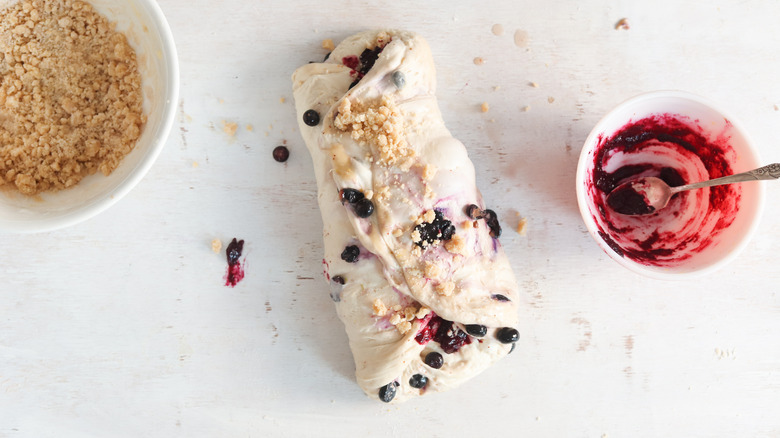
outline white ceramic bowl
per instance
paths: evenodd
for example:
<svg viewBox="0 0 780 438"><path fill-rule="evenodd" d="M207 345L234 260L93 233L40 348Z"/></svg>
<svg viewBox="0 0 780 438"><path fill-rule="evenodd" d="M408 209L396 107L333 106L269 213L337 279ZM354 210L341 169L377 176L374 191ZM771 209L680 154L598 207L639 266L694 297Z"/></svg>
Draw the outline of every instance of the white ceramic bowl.
<svg viewBox="0 0 780 438"><path fill-rule="evenodd" d="M147 115L147 122L141 135L132 152L125 156L119 166L107 177L100 172L85 178L75 186L58 192L29 197L7 190L0 191L0 231L23 232L35 232L48 231L72 225L92 217L105 210L124 196L139 182L152 166L165 144L174 121L179 90L179 72L177 55L172 34L163 14L155 0L88 0L94 7L111 21L117 23L117 29L125 33L131 46L136 50L143 83L144 110ZM0 5L11 3L0 0Z"/></svg>
<svg viewBox="0 0 780 438"><path fill-rule="evenodd" d="M680 91L658 91L636 96L619 105L598 122L586 140L580 156L576 177L576 191L580 211L589 233L609 256L623 266L637 273L660 279L677 279L705 274L721 267L733 259L746 246L757 227L763 208L764 191L763 182L748 182L717 190L734 190L738 196L722 196L721 192L705 189L678 195L663 212L639 218L618 215L605 206L606 188L630 178L618 176L617 170L625 166L651 163L653 168L637 167L630 170L643 175L653 175L660 168L676 168L687 183L711 178L706 167L695 154L688 154L687 149L674 141L667 151L662 141L637 142L642 146L627 152L613 146L624 140L613 140L629 126L643 120L660 120L660 124L681 122L708 140L708 148L699 149L706 155L710 150L730 164L733 174L761 167L757 154L746 133L735 120L701 97ZM599 150L605 149L611 151L599 157ZM655 122L649 122L634 133L641 131ZM722 213L716 208L722 202Z"/></svg>

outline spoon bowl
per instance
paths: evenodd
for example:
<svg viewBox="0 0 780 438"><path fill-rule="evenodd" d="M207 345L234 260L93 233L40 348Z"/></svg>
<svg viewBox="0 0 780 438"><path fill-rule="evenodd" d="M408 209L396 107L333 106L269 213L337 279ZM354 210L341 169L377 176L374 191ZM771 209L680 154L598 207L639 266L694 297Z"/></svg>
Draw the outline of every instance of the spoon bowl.
<svg viewBox="0 0 780 438"><path fill-rule="evenodd" d="M668 203L672 196L672 189L666 182L659 178L653 177L643 177L626 182L615 188L607 197L606 202L609 207L616 212L625 215L640 215L651 214L665 207Z"/></svg>
<svg viewBox="0 0 780 438"><path fill-rule="evenodd" d="M780 163L774 163L754 170L701 182L674 187L670 187L664 180L654 177L644 177L631 180L619 185L608 194L606 201L607 205L616 212L625 215L643 215L652 214L666 207L674 194L684 191L702 188L748 181L767 180L780 178Z"/></svg>

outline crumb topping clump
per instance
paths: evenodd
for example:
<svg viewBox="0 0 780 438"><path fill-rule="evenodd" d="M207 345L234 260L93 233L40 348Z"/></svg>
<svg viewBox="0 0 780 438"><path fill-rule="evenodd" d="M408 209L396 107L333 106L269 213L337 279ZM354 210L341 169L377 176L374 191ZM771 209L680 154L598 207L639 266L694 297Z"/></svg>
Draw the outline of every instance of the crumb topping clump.
<svg viewBox="0 0 780 438"><path fill-rule="evenodd" d="M449 241L445 242L445 249L450 253L462 255L466 255L466 243L463 238L459 235L455 233Z"/></svg>
<svg viewBox="0 0 780 438"><path fill-rule="evenodd" d="M415 152L407 143L403 135L403 117L399 109L389 96L384 96L379 100L370 104L365 104L359 101L353 102L349 99L344 99L338 106L337 113L333 123L338 130L351 133L351 138L361 144L369 143L375 147L378 158L378 163L388 167L395 166L405 171L409 170L414 163Z"/></svg>
<svg viewBox="0 0 780 438"><path fill-rule="evenodd" d="M381 317L389 315L389 321L398 331L402 335L407 333L411 330L413 321L417 319L422 319L431 312L428 308L417 303L407 306L395 305L389 308L381 299L377 298L373 304L374 316Z"/></svg>
<svg viewBox="0 0 780 438"><path fill-rule="evenodd" d="M72 186L88 175L99 171L108 176L133 148L147 119L143 114L143 99L136 55L123 34L115 31L115 26L85 2L77 0L22 0L0 12L0 185L13 184L22 194L33 195L45 191L56 191Z"/></svg>

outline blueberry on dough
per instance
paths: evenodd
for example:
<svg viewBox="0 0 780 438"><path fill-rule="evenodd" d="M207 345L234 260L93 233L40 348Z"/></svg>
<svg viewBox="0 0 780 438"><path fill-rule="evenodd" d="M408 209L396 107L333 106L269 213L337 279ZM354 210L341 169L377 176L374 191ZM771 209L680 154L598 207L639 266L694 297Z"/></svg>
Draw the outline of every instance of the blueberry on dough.
<svg viewBox="0 0 780 438"><path fill-rule="evenodd" d="M320 116L318 112L312 109L310 109L303 113L303 120L306 125L311 126L315 126L319 124L320 120Z"/></svg>
<svg viewBox="0 0 780 438"><path fill-rule="evenodd" d="M409 383L413 388L421 389L425 387L427 385L428 381L427 377L424 376L420 374L415 374L410 378Z"/></svg>
<svg viewBox="0 0 780 438"><path fill-rule="evenodd" d="M396 382L392 382L380 388L378 394L381 401L388 403L392 401L396 394L396 390L397 384Z"/></svg>
<svg viewBox="0 0 780 438"><path fill-rule="evenodd" d="M345 188L340 191L340 198L342 203L346 202L350 204L353 204L364 198L364 194L360 191L355 189L349 188Z"/></svg>
<svg viewBox="0 0 780 438"><path fill-rule="evenodd" d="M394 84L399 90L403 88L404 87L406 82L404 73L399 70L400 71L395 71L392 75L392 79Z"/></svg>
<svg viewBox="0 0 780 438"><path fill-rule="evenodd" d="M364 198L357 201L353 206L354 211L357 216L361 218L368 218L373 213L374 209L374 204L368 199Z"/></svg>
<svg viewBox="0 0 780 438"><path fill-rule="evenodd" d="M515 343L519 338L519 333L516 329L509 327L505 327L498 330L496 334L496 338L501 342L505 344L511 343Z"/></svg>
<svg viewBox="0 0 780 438"><path fill-rule="evenodd" d="M437 352L432 352L425 356L424 363L432 368L437 369L441 368L444 363L443 358L441 354Z"/></svg>
<svg viewBox="0 0 780 438"><path fill-rule="evenodd" d="M465 325L466 331L469 334L476 337L484 337L487 333L487 327L483 325L475 324L471 324L469 325Z"/></svg>
<svg viewBox="0 0 780 438"><path fill-rule="evenodd" d="M354 245L350 245L345 248L341 254L341 259L349 263L356 263L360 254L360 250L358 246Z"/></svg>

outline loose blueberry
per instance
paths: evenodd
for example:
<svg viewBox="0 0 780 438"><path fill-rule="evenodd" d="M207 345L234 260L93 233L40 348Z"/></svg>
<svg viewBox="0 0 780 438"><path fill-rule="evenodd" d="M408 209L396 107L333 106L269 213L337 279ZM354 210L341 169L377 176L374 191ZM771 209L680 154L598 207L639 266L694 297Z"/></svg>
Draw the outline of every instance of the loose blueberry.
<svg viewBox="0 0 780 438"><path fill-rule="evenodd" d="M381 401L388 403L393 400L396 394L396 385L393 381L385 386L381 387L378 394Z"/></svg>
<svg viewBox="0 0 780 438"><path fill-rule="evenodd" d="M399 70L400 71L395 71L392 75L392 79L394 84L399 90L402 89L405 85L405 77L404 73Z"/></svg>
<svg viewBox="0 0 780 438"><path fill-rule="evenodd" d="M341 259L349 263L356 263L360 254L360 249L355 245L350 245L345 248L341 254Z"/></svg>
<svg viewBox="0 0 780 438"><path fill-rule="evenodd" d="M370 217L374 210L374 205L369 199L363 198L354 203L354 211L357 216L361 218L365 218Z"/></svg>
<svg viewBox="0 0 780 438"><path fill-rule="evenodd" d="M498 330L496 334L496 338L501 342L505 344L517 342L519 338L519 333L516 329L509 327L505 327Z"/></svg>
<svg viewBox="0 0 780 438"><path fill-rule="evenodd" d="M441 354L437 352L432 352L425 356L424 360L425 364L432 368L437 369L441 368L444 363L443 358Z"/></svg>
<svg viewBox="0 0 780 438"><path fill-rule="evenodd" d="M234 237L226 249L226 254L228 265L232 266L237 264L242 254L244 242L244 240L238 240Z"/></svg>
<svg viewBox="0 0 780 438"><path fill-rule="evenodd" d="M343 276L337 275L332 277L331 276L331 280L336 283L342 285L346 284L345 283L345 280Z"/></svg>
<svg viewBox="0 0 780 438"><path fill-rule="evenodd" d="M303 120L306 125L311 126L315 126L319 124L320 120L320 116L318 112L312 109L310 109L303 113Z"/></svg>
<svg viewBox="0 0 780 438"><path fill-rule="evenodd" d="M503 302L507 302L511 300L507 297L503 295L499 294L495 294L491 296L491 298L497 301Z"/></svg>
<svg viewBox="0 0 780 438"><path fill-rule="evenodd" d="M473 336L478 337L484 337L487 333L487 327L483 325L475 324L471 324L473 325L465 325L465 326L467 333Z"/></svg>
<svg viewBox="0 0 780 438"><path fill-rule="evenodd" d="M286 162L289 157L289 151L287 147L283 146L278 146L274 149L272 154L274 159L278 162Z"/></svg>
<svg viewBox="0 0 780 438"><path fill-rule="evenodd" d="M346 202L350 204L353 204L360 200L364 198L364 194L358 190L349 188L345 188L340 191L340 198L342 203Z"/></svg>
<svg viewBox="0 0 780 438"><path fill-rule="evenodd" d="M409 383L411 387L415 388L420 389L424 388L427 384L428 380L427 377L424 376L420 374L415 374L410 378Z"/></svg>

